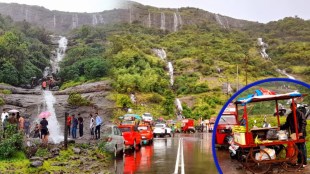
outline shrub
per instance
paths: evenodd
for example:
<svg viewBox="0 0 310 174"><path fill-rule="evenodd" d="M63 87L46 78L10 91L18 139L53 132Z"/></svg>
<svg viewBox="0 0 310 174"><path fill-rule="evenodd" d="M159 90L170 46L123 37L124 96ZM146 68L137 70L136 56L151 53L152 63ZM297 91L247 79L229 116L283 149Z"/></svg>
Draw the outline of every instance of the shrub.
<svg viewBox="0 0 310 174"><path fill-rule="evenodd" d="M70 105L77 106L90 106L91 104L92 103L88 100L82 97L81 94L80 94L73 92L74 93L70 93L68 98L68 102Z"/></svg>
<svg viewBox="0 0 310 174"><path fill-rule="evenodd" d="M0 106L3 106L5 103L4 99L0 97Z"/></svg>
<svg viewBox="0 0 310 174"><path fill-rule="evenodd" d="M44 148L39 148L36 153L35 156L44 157L48 155L49 155L49 153L48 149Z"/></svg>
<svg viewBox="0 0 310 174"><path fill-rule="evenodd" d="M158 104L162 102L163 101L163 97L160 95L156 93L154 94L150 97L148 99L149 102L156 103Z"/></svg>
<svg viewBox="0 0 310 174"><path fill-rule="evenodd" d="M12 157L16 151L21 150L22 148L23 143L22 142L22 134L18 132L17 133L17 129L16 125L8 124L5 134L5 138L0 142L0 159L6 159Z"/></svg>
<svg viewBox="0 0 310 174"><path fill-rule="evenodd" d="M5 89L1 90L0 89L0 93L5 94L12 94L12 91Z"/></svg>

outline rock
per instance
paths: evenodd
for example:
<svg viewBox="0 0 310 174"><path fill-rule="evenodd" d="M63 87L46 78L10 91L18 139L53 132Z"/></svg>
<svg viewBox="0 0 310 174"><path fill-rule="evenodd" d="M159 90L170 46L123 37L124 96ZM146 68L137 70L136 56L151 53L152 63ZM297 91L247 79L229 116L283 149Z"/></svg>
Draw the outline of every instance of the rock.
<svg viewBox="0 0 310 174"><path fill-rule="evenodd" d="M69 164L65 162L56 162L50 165L53 166L67 166Z"/></svg>
<svg viewBox="0 0 310 174"><path fill-rule="evenodd" d="M81 153L81 149L77 148L73 148L74 153L76 154L80 154Z"/></svg>
<svg viewBox="0 0 310 174"><path fill-rule="evenodd" d="M98 159L104 159L104 156L101 154L97 153L96 155Z"/></svg>
<svg viewBox="0 0 310 174"><path fill-rule="evenodd" d="M39 161L35 161L31 162L30 166L33 167L39 167L43 165L43 162L38 160Z"/></svg>
<svg viewBox="0 0 310 174"><path fill-rule="evenodd" d="M56 147L50 150L50 152L51 152L53 156L55 156L59 155L60 149Z"/></svg>
<svg viewBox="0 0 310 174"><path fill-rule="evenodd" d="M43 163L44 159L41 157L33 157L29 159L31 160L29 161L42 161Z"/></svg>
<svg viewBox="0 0 310 174"><path fill-rule="evenodd" d="M72 160L76 160L81 158L78 156L70 156L71 161Z"/></svg>

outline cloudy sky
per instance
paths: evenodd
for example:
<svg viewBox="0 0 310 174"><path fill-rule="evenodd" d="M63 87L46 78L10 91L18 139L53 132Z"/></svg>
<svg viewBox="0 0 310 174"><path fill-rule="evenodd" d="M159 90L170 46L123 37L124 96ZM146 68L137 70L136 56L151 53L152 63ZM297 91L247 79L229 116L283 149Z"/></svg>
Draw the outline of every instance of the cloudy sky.
<svg viewBox="0 0 310 174"><path fill-rule="evenodd" d="M185 7L195 7L206 10L210 12L217 13L235 18L261 22L265 23L270 21L274 21L282 18L296 15L304 19L310 19L310 0L133 0L142 4L149 5L163 8L166 7L174 8Z"/></svg>
<svg viewBox="0 0 310 174"><path fill-rule="evenodd" d="M105 10L109 10L114 8L118 8L125 0L0 0L0 2L4 2L9 3L13 2L15 3L31 5L37 5L42 6L50 10L55 10L73 12L100 12Z"/></svg>
<svg viewBox="0 0 310 174"><path fill-rule="evenodd" d="M235 18L261 22L266 23L266 22L278 20L287 17L296 15L301 18L309 20L310 18L310 0L133 0L146 5L151 5L156 7L165 8L195 7L203 9L213 13L217 13ZM53 10L76 12L98 12L115 8L117 8L127 0L0 0L0 2L15 2L20 4L37 5L42 6L48 9Z"/></svg>

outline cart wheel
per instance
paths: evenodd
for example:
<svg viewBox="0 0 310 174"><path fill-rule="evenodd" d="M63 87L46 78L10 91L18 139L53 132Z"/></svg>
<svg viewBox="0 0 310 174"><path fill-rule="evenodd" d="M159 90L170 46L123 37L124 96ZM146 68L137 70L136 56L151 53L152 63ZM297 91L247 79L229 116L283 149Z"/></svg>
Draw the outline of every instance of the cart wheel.
<svg viewBox="0 0 310 174"><path fill-rule="evenodd" d="M287 171L291 172L295 172L299 170L302 166L303 164L303 158L301 158L302 161L300 162L298 162L298 156L303 156L302 155L302 153L301 152L296 149L296 151L298 151L298 155L297 154L290 158L285 162L281 163L282 168Z"/></svg>
<svg viewBox="0 0 310 174"><path fill-rule="evenodd" d="M270 167L271 167L271 163L270 162L271 158L269 154L265 151L261 149L256 149L249 152L246 159L245 166L248 170L256 174L263 174L269 171ZM256 153L260 153L265 157L261 160L256 160L255 157Z"/></svg>

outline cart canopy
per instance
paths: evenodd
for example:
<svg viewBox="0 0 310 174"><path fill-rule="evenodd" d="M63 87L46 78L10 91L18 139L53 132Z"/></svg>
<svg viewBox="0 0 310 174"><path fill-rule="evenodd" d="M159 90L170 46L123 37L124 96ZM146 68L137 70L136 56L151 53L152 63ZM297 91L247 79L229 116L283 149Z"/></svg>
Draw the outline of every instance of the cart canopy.
<svg viewBox="0 0 310 174"><path fill-rule="evenodd" d="M244 98L240 98L234 103L236 104L240 104L244 105L248 103L255 102L267 101L274 100L285 100L293 98L306 96L306 94L302 94L297 91L292 92L283 94L277 94L274 92L270 92L272 91L266 90L261 88L261 89L255 91L255 94L251 94Z"/></svg>

